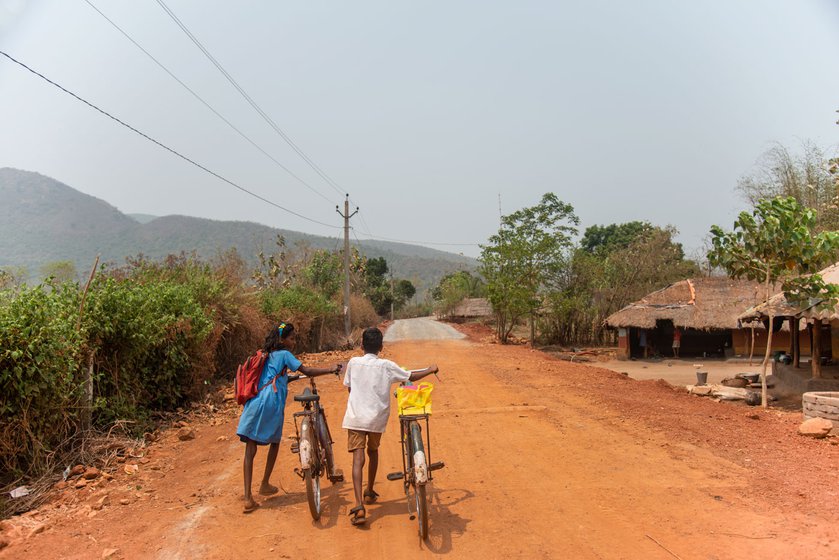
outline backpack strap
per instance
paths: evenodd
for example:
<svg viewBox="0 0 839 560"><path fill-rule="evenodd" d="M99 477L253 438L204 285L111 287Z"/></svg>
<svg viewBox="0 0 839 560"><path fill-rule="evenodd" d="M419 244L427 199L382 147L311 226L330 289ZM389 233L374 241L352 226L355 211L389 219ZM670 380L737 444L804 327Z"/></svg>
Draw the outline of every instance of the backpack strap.
<svg viewBox="0 0 839 560"><path fill-rule="evenodd" d="M259 392L263 389L269 385L273 385L273 390L276 394L278 391L276 384L276 379L286 374L287 366L283 366L282 370L279 372L263 385L258 388L257 392Z"/></svg>

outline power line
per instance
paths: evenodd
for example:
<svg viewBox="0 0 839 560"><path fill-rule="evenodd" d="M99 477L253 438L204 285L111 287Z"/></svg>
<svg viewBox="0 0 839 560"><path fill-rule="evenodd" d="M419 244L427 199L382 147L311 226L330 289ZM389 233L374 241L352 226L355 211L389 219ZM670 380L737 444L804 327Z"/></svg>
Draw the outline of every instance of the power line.
<svg viewBox="0 0 839 560"><path fill-rule="evenodd" d="M339 194L344 194L343 190L300 148L294 142L265 112L236 81L194 35L166 4L163 0L157 0L158 4L181 29L187 36L203 53L208 59L223 75L252 107L315 172L330 186Z"/></svg>
<svg viewBox="0 0 839 560"><path fill-rule="evenodd" d="M298 217L313 223L331 228L340 229L336 226L315 220L284 207L249 190L215 172L155 139L67 89L38 72L5 52L0 50L1 55L52 85L93 109L171 153L239 190L272 206Z"/></svg>
<svg viewBox="0 0 839 560"><path fill-rule="evenodd" d="M244 139L270 159L287 173L310 190L328 202L332 201L289 169L249 137L215 109L197 93L192 89L135 40L130 35L111 19L89 0L84 0L87 4L99 14L125 37L164 71L184 88L213 113Z"/></svg>
<svg viewBox="0 0 839 560"><path fill-rule="evenodd" d="M367 240L372 241L384 241L409 244L424 245L449 246L480 247L480 243L466 243L444 242L418 241L375 236L370 235ZM362 235L366 235L363 231Z"/></svg>

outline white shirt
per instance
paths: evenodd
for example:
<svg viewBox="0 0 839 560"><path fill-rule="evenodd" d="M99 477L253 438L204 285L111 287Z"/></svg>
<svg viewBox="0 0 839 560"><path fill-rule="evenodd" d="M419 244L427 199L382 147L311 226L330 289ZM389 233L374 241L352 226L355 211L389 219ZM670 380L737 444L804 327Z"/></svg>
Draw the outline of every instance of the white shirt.
<svg viewBox="0 0 839 560"><path fill-rule="evenodd" d="M392 361L380 358L374 354L367 354L362 357L354 357L348 362L343 384L351 389L342 428L379 433L384 433L390 411L391 386L395 383L409 380L410 372L404 370Z"/></svg>

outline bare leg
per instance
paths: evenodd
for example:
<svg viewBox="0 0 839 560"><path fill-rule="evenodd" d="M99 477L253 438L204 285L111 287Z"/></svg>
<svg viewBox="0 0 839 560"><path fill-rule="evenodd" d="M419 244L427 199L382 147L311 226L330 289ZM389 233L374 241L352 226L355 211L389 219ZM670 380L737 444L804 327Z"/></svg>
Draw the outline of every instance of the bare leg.
<svg viewBox="0 0 839 560"><path fill-rule="evenodd" d="M352 474L354 490L354 493L357 505L362 506L363 504L362 490L363 484L363 469L365 462L365 449L355 449L353 452L353 463Z"/></svg>
<svg viewBox="0 0 839 560"><path fill-rule="evenodd" d="M269 480L276 462L279 448L279 443L273 443L269 445L264 474L260 488L259 493L263 495L272 495L278 493L278 488L269 484Z"/></svg>
<svg viewBox="0 0 839 560"><path fill-rule="evenodd" d="M254 458L257 450L257 445L253 442L247 442L246 444L243 465L244 489L245 509L248 510L252 509L257 505L253 498L251 489Z"/></svg>
<svg viewBox="0 0 839 560"><path fill-rule="evenodd" d="M377 472L378 462L378 449L374 450L368 450L367 454L369 458L368 479L367 489L372 492L373 490Z"/></svg>

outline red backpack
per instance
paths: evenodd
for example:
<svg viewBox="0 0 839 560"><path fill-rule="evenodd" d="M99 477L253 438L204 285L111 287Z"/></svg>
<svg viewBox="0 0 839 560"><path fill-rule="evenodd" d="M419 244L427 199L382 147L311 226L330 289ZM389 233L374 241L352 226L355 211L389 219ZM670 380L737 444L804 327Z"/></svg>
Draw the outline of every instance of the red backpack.
<svg viewBox="0 0 839 560"><path fill-rule="evenodd" d="M238 405L244 405L247 401L256 396L259 390L259 380L267 358L268 354L258 350L256 354L247 358L245 362L238 367L235 378L234 385L234 391Z"/></svg>

